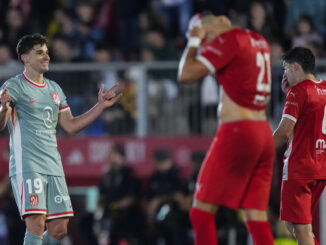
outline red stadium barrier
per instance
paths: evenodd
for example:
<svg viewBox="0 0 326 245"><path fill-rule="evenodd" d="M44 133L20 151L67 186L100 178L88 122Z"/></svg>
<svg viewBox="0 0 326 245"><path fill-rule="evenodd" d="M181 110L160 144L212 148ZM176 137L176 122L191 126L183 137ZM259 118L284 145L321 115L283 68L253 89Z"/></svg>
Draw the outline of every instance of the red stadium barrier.
<svg viewBox="0 0 326 245"><path fill-rule="evenodd" d="M209 137L150 137L146 138L128 137L67 137L58 139L58 148L61 155L68 185L73 186L80 186L97 185L99 179L107 170L110 166L108 160L108 156L110 148L113 144L118 142L124 144L127 162L134 168L137 175L144 178L148 177L153 172L153 166L152 155L155 150L161 147L169 148L172 152L175 163L180 167L184 176L189 176L190 158L192 151L197 150L207 150L212 139ZM8 173L8 139L3 137L0 141L0 175L2 176Z"/></svg>

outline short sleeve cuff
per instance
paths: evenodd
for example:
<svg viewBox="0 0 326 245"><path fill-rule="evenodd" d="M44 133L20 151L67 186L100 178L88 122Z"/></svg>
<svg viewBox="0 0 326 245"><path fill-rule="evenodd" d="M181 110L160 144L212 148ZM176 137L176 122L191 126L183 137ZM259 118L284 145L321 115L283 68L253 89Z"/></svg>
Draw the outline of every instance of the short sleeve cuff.
<svg viewBox="0 0 326 245"><path fill-rule="evenodd" d="M202 63L207 67L211 74L215 74L216 71L215 68L209 60L203 56L198 56L196 59Z"/></svg>
<svg viewBox="0 0 326 245"><path fill-rule="evenodd" d="M283 113L282 118L287 118L295 122L296 124L297 120L294 116L288 114L284 114Z"/></svg>
<svg viewBox="0 0 326 245"><path fill-rule="evenodd" d="M71 109L70 108L69 106L63 106L65 107L61 107L59 108L60 112L66 111Z"/></svg>

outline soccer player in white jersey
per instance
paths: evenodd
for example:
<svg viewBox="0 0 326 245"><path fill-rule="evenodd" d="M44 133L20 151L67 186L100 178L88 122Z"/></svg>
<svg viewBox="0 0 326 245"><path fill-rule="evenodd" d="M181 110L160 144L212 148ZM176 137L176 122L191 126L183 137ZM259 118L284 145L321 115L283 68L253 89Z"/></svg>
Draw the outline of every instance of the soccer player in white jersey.
<svg viewBox="0 0 326 245"><path fill-rule="evenodd" d="M107 108L111 106L122 96L113 92L117 85L105 92L103 84L98 95L98 103L87 112L77 117L73 116L67 103L65 95L57 83L44 77L43 73L49 70L49 56L46 38L39 34L22 36L17 45L17 51L18 57L25 67L24 72L6 81L1 88L0 98L1 102L0 113L0 127L1 131L7 125L10 135L10 172L11 182L16 201L21 217L26 222L26 232L23 245L49 245L60 244L60 240L67 234L67 226L69 219L73 214L71 203L67 188L60 156L57 149L56 132L56 126L58 122L69 134L75 134L89 125Z"/></svg>
<svg viewBox="0 0 326 245"><path fill-rule="evenodd" d="M285 104L281 121L274 134L275 147L278 151L287 143L287 149L284 155L284 163L281 196L281 203L280 218L285 221L286 226L296 239L299 245L314 245L319 244L312 231L312 214L318 203L325 186L326 180L326 87L326 81L317 79L313 74L315 63L315 57L308 48L298 47L291 50L283 56L283 62L284 74L282 82L282 88L286 95Z"/></svg>

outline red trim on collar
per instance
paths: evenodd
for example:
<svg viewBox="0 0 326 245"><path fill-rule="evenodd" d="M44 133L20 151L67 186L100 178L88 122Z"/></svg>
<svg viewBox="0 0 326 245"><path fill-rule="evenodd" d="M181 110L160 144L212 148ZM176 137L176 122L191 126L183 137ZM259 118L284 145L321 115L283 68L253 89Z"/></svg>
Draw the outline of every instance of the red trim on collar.
<svg viewBox="0 0 326 245"><path fill-rule="evenodd" d="M24 73L22 73L22 76L31 84L37 87L38 87L42 88L46 86L46 85L45 81L42 82L45 82L41 85L38 84L28 79Z"/></svg>

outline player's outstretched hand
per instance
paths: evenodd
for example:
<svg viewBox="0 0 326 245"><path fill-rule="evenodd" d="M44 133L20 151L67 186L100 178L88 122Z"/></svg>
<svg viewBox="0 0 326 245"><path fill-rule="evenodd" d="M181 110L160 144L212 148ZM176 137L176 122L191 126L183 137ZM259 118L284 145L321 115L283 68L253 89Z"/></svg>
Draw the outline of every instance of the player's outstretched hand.
<svg viewBox="0 0 326 245"><path fill-rule="evenodd" d="M103 105L105 109L106 108L111 107L122 95L122 93L116 93L115 90L119 85L120 84L116 84L112 86L112 87L105 92L104 91L104 85L102 84L99 91L98 98L98 103Z"/></svg>
<svg viewBox="0 0 326 245"><path fill-rule="evenodd" d="M11 100L10 95L9 95L6 87L5 87L1 90L0 95L0 97L1 105L5 105L2 107L5 109L9 109Z"/></svg>
<svg viewBox="0 0 326 245"><path fill-rule="evenodd" d="M286 95L289 89L290 89L290 85L287 79L286 75L283 75L282 82L281 88L282 86L282 90Z"/></svg>

